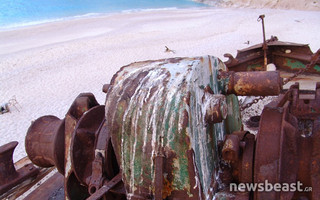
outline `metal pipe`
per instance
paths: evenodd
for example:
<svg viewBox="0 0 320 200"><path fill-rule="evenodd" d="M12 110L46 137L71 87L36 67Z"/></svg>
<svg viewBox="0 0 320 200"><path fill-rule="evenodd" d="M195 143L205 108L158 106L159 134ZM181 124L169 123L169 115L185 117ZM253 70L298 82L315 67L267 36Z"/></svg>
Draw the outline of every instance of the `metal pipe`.
<svg viewBox="0 0 320 200"><path fill-rule="evenodd" d="M280 76L279 72L275 71L256 71L252 72L231 72L221 73L221 78L227 79L227 89L226 94L234 94L240 96L269 96L278 95L282 89L282 79Z"/></svg>

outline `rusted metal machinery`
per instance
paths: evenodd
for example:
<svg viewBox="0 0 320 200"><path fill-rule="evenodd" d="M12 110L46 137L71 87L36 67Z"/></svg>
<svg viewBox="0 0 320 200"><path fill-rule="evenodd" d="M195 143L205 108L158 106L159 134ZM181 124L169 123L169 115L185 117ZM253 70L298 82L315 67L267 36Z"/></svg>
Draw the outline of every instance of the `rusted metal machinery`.
<svg viewBox="0 0 320 200"><path fill-rule="evenodd" d="M278 70L293 72L298 72L298 71L306 68L306 66L314 61L312 65L305 72L316 74L320 74L320 59L319 61L320 48L314 55L307 44L299 44L295 43L278 41L277 36L273 36L264 43L255 45L245 49L239 50L237 55L235 58L230 54L224 54L225 57L230 58L225 63L229 70L234 71L258 71L265 70L263 66L265 61L264 56L266 53L267 64L274 64Z"/></svg>
<svg viewBox="0 0 320 200"><path fill-rule="evenodd" d="M320 151L318 147L320 142L320 84L318 83L315 91L301 91L297 83L284 93L282 87L283 81L278 71L233 71L217 58L210 56L192 58L178 58L134 63L124 67L114 75L110 84L103 87L106 97L106 105L99 105L91 93L80 94L74 101L63 120L50 116L39 117L29 128L26 138L26 150L31 161L38 166L45 167L56 166L59 172L64 175L65 199L214 199L318 199L320 195L319 180L320 182ZM261 116L257 137L243 130L237 96L253 96L281 95L277 99L265 107ZM273 184L301 182L304 187L312 187L312 191L245 191L231 191L230 184L253 183L261 183L266 180Z"/></svg>
<svg viewBox="0 0 320 200"><path fill-rule="evenodd" d="M99 105L92 93L82 93L74 100L63 120L53 116L43 116L34 121L28 130L25 141L26 151L30 160L40 168L28 163L16 169L12 161L12 154L17 143L13 142L0 147L0 195L30 177L45 176L38 171L55 166L60 174L56 173L24 198L29 199L76 199L125 199L134 200L145 199L166 200L187 199L227 199L248 200L283 199L316 200L320 198L320 77L316 77L314 82L318 82L312 90L299 89L299 83L282 87L303 73L320 74L320 50L313 54L308 45L280 42L275 36L266 41L264 30L264 14L257 19L262 21L263 33L263 43L237 52L236 58L229 54L224 55L230 59L224 63L217 58L210 56L190 58L177 58L133 63L120 69L113 77L110 84L102 86L106 96L105 105ZM265 106L261 116L252 116L251 125L259 128L256 136L243 129L241 111L267 96L278 96L272 102ZM260 96L251 103L239 106L238 96ZM295 73L285 80L281 79L284 71ZM269 64L275 64L276 70L269 71Z"/></svg>

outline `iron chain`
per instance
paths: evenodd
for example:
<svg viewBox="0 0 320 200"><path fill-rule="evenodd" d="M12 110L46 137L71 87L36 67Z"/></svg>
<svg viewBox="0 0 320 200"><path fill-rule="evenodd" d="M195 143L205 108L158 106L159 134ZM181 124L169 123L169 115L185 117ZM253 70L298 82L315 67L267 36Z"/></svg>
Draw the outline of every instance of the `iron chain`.
<svg viewBox="0 0 320 200"><path fill-rule="evenodd" d="M257 103L261 100L265 98L265 96L260 96L256 98L251 102L246 104L240 107L240 111L242 111L252 106L252 105Z"/></svg>

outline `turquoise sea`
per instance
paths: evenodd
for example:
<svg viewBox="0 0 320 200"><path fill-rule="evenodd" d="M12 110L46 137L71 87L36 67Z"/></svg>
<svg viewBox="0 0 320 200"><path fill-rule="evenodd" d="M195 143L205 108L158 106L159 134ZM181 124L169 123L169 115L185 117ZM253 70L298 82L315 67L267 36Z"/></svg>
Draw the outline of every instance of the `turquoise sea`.
<svg viewBox="0 0 320 200"><path fill-rule="evenodd" d="M202 7L206 5L198 3L188 0L0 0L0 28L9 28L42 23L53 21L62 20L77 17L93 16L98 15L120 12L128 12L149 9L170 9L179 8Z"/></svg>

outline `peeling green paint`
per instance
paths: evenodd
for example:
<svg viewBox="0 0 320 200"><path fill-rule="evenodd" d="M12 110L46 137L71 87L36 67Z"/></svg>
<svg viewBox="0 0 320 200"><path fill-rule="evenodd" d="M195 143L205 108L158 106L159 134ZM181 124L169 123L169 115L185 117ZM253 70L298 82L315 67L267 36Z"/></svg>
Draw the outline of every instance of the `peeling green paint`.
<svg viewBox="0 0 320 200"><path fill-rule="evenodd" d="M292 69L302 69L306 68L306 65L299 61L293 59L287 58L285 58L285 65ZM320 72L320 66L318 65L316 65L312 68L318 72Z"/></svg>
<svg viewBox="0 0 320 200"><path fill-rule="evenodd" d="M135 63L124 68L117 73L106 100L106 115L107 125L112 128L112 142L115 147L115 152L123 174L123 178L128 194L141 194L141 190L151 195L154 191L155 164L154 159L160 146L163 147L167 165L165 169L171 171L166 171L166 180L170 182L168 187L173 191L184 191L187 198L195 197L201 193L206 196L212 182L219 157L217 148L218 142L224 139L225 134L233 130L241 130L241 121L228 115L227 123L207 124L204 120L205 108L203 104L204 89L208 84L216 95L224 92L225 84L218 81L217 77L219 69L225 70L224 64L217 58L209 56L207 57L178 59L170 60L164 60ZM232 108L232 113L236 116L240 116L237 98L233 95L228 95L227 100L228 107ZM195 152L191 157L187 152ZM190 96L189 103L184 99ZM184 119L186 112L189 118ZM192 174L189 169L193 169ZM163 137L162 141L159 136Z"/></svg>
<svg viewBox="0 0 320 200"><path fill-rule="evenodd" d="M237 96L236 96L232 94L227 96L228 114L226 120L225 119L226 125L226 130L227 134L231 134L232 132L241 130L242 124L241 117L241 113L238 111L240 110Z"/></svg>

